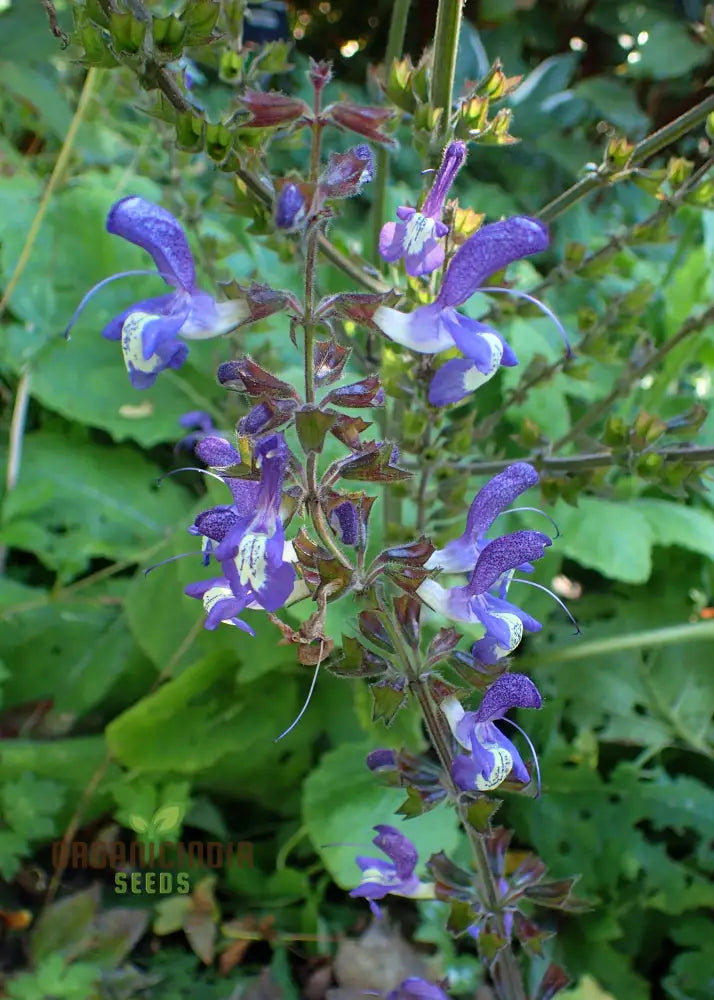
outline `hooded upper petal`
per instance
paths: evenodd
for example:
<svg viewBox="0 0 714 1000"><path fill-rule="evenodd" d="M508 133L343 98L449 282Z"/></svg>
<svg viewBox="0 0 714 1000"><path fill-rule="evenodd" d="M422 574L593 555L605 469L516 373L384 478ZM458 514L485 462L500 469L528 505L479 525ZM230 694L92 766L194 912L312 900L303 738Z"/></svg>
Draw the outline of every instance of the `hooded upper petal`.
<svg viewBox="0 0 714 1000"><path fill-rule="evenodd" d="M473 594L482 594L489 590L504 573L524 563L542 557L544 553L544 548L552 544L551 539L542 532L530 530L522 530L498 538L488 543L479 556L467 589Z"/></svg>
<svg viewBox="0 0 714 1000"><path fill-rule="evenodd" d="M405 879L412 876L418 860L418 853L414 844L397 829L389 825L378 825L373 828L377 831L377 835L372 842L391 859L400 878Z"/></svg>
<svg viewBox="0 0 714 1000"><path fill-rule="evenodd" d="M539 477L535 468L527 462L516 462L495 476L480 489L471 505L467 516L466 535L473 538L486 532L501 513L520 495L538 483Z"/></svg>
<svg viewBox="0 0 714 1000"><path fill-rule="evenodd" d="M482 227L457 250L448 268L437 299L441 306L457 306L465 302L488 277L514 261L546 249L549 244L548 228L540 220L525 216L514 217Z"/></svg>
<svg viewBox="0 0 714 1000"><path fill-rule="evenodd" d="M533 681L524 674L516 673L504 673L486 690L479 707L474 716L475 722L490 722L503 717L511 708L541 708L542 700L539 692Z"/></svg>
<svg viewBox="0 0 714 1000"><path fill-rule="evenodd" d="M117 202L109 212L106 225L107 231L122 237L146 250L153 258L159 271L168 283L190 291L195 291L195 270L193 258L183 229L177 219L164 208L138 196L128 196Z"/></svg>

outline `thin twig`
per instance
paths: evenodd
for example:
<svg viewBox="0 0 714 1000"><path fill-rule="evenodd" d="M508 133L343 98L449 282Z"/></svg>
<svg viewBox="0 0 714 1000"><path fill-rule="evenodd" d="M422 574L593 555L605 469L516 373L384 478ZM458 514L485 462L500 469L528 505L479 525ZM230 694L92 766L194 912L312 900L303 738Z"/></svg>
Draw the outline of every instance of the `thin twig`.
<svg viewBox="0 0 714 1000"><path fill-rule="evenodd" d="M665 461L678 461L693 465L714 465L714 447L704 446L674 446L655 450L649 449L644 453L632 452L605 451L561 457L545 455L539 453L517 459L532 464L540 471L546 473L577 473L597 468L603 468L618 464L624 459L630 462L637 459L641 454L661 456ZM461 471L468 471L475 474L490 475L498 473L509 467L516 459L485 461L476 460L472 462L460 463L453 468L456 475Z"/></svg>
<svg viewBox="0 0 714 1000"><path fill-rule="evenodd" d="M640 379L652 370L675 348L693 333L697 333L714 322L714 305L710 307L698 316L689 317L676 333L655 351L641 364L631 362L606 396L589 408L570 430L553 444L552 448L555 452L583 433L611 408L612 404L620 397L626 395L633 381Z"/></svg>
<svg viewBox="0 0 714 1000"><path fill-rule="evenodd" d="M636 144L627 163L624 168L609 164L603 164L595 171L587 175L537 212L537 216L544 221L551 221L595 190L612 182L616 178L625 177L639 165L704 122L714 109L714 96L710 96L680 116Z"/></svg>

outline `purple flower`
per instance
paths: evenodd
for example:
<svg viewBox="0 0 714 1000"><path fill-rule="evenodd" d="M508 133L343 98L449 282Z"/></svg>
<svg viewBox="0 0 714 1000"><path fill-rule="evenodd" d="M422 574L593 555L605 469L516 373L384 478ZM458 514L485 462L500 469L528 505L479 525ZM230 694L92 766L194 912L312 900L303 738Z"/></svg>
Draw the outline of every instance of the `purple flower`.
<svg viewBox="0 0 714 1000"><path fill-rule="evenodd" d="M421 882L414 873L419 858L414 844L394 827L387 825L378 825L374 827L378 834L373 840L373 844L389 857L389 861L367 856L357 856L356 862L362 873L361 884L350 892L350 896L367 899L374 913L379 916L380 912L374 901L381 899L390 894L411 898L434 899L434 888L432 884Z"/></svg>
<svg viewBox="0 0 714 1000"><path fill-rule="evenodd" d="M125 362L133 387L143 389L152 386L161 370L181 367L188 356L188 347L181 339L205 339L222 335L251 317L250 310L244 300L217 301L197 288L194 262L182 226L166 209L137 196L129 196L115 203L108 213L106 227L108 232L122 237L147 251L154 259L159 275L175 291L135 303L113 318L101 333L106 339L120 341ZM139 274L156 274L156 271L130 271L114 275L101 281L84 296L67 328L67 333L93 294L106 284L119 278Z"/></svg>
<svg viewBox="0 0 714 1000"><path fill-rule="evenodd" d="M431 188L420 211L407 206L400 206L397 210L398 223L388 222L382 228L379 241L379 251L382 257L390 263L404 257L406 272L412 276L427 275L443 264L445 253L442 238L448 233L448 228L441 220L445 200L457 173L465 161L466 147L462 141L453 141L446 147L442 161Z"/></svg>
<svg viewBox="0 0 714 1000"><path fill-rule="evenodd" d="M507 673L498 678L487 690L477 711L465 712L459 701L453 696L448 696L440 705L457 742L469 753L457 755L452 766L452 774L457 787L469 791L489 791L501 784L511 773L516 780L526 783L530 782L530 775L517 749L495 724L496 720L504 719L506 712L513 708L541 708L542 699L534 683L523 674Z"/></svg>
<svg viewBox="0 0 714 1000"><path fill-rule="evenodd" d="M461 314L455 309L478 291L488 277L514 261L546 249L549 244L548 228L539 220L524 216L516 216L481 228L460 247L449 264L436 300L407 314L383 305L374 312L374 323L391 339L418 353L433 354L457 348L464 357L450 359L436 372L429 389L429 402L436 407L458 402L493 377L500 365L513 366L518 363L515 354L496 331L486 324ZM553 318L549 310L538 303Z"/></svg>
<svg viewBox="0 0 714 1000"><path fill-rule="evenodd" d="M254 454L262 473L259 483L221 475L232 492L233 504L215 506L199 514L190 531L207 539L207 548L221 564L221 577L187 585L185 593L202 599L207 613L205 628L213 629L224 620L250 631L237 617L244 608L258 607L272 612L281 607L293 596L297 581L293 545L285 542L284 528L280 513L284 475L290 454L282 434L272 434L257 441ZM226 440L209 436L199 443L196 450L199 457L214 469L225 470L241 463L241 456Z"/></svg>
<svg viewBox="0 0 714 1000"><path fill-rule="evenodd" d="M175 450L192 448L196 443L215 430L212 415L205 411L196 410L187 412L180 417L178 422L181 427L191 432L179 440L175 446Z"/></svg>
<svg viewBox="0 0 714 1000"><path fill-rule="evenodd" d="M487 543L485 535L498 516L503 513L516 498L539 482L537 470L526 462L516 462L494 477L478 492L471 505L467 516L466 529L463 535L451 541L442 549L435 551L425 565L427 569L440 569L446 572L472 572L479 555Z"/></svg>
<svg viewBox="0 0 714 1000"><path fill-rule="evenodd" d="M387 994L386 1000L448 1000L448 996L440 987L425 980L419 977L409 977L401 983L398 987Z"/></svg>
<svg viewBox="0 0 714 1000"><path fill-rule="evenodd" d="M307 207L305 199L298 185L292 182L285 185L277 198L275 206L275 223L277 227L286 231L293 231L300 228L306 217Z"/></svg>
<svg viewBox="0 0 714 1000"><path fill-rule="evenodd" d="M454 620L482 624L486 629L486 635L474 645L485 649L497 659L512 652L520 642L524 631L537 632L543 626L519 607L505 600L513 569L523 567L530 568L529 564L543 555L546 547L551 545L551 539L540 531L524 530L499 537L485 544L477 558L468 584L447 589L430 578L420 585L417 594L428 606Z"/></svg>

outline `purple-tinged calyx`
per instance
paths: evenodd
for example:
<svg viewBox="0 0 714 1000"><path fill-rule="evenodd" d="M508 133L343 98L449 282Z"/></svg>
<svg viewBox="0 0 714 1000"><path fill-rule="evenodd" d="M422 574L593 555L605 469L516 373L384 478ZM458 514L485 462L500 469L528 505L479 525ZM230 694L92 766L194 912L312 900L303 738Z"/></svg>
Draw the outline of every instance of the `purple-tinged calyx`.
<svg viewBox="0 0 714 1000"><path fill-rule="evenodd" d="M233 300L218 302L196 286L194 261L181 225L166 209L137 196L129 196L115 203L109 211L106 224L107 231L139 246L153 257L158 272L125 272L103 280L87 293L76 310L67 328L67 334L89 299L104 285L118 278L140 273L158 274L175 291L137 302L113 318L101 333L106 339L120 341L125 364L133 387L143 389L152 386L161 370L182 367L188 355L188 347L183 340L215 338L240 325L251 317L245 301Z"/></svg>
<svg viewBox="0 0 714 1000"><path fill-rule="evenodd" d="M489 791L497 787L512 774L515 779L526 784L530 782L530 775L517 749L495 724L497 720L504 719L507 712L514 708L541 708L542 699L534 683L523 674L507 673L498 678L487 690L477 711L465 712L459 701L453 696L449 696L441 703L440 708L447 720L455 739L468 753L456 755L452 767L452 776L460 789L472 791Z"/></svg>
<svg viewBox="0 0 714 1000"><path fill-rule="evenodd" d="M443 264L445 255L443 240L449 229L441 220L446 198L456 176L466 158L466 145L460 141L453 141L447 147L431 188L420 211L404 205L397 209L398 222L388 222L382 228L379 241L379 250L382 257L390 263L404 258L406 272L413 277L429 274Z"/></svg>
<svg viewBox="0 0 714 1000"><path fill-rule="evenodd" d="M356 195L364 184L372 180L374 173L374 159L370 147L366 144L359 144L346 152L332 154L325 169L319 179L318 184L321 195L326 198L344 198Z"/></svg>
<svg viewBox="0 0 714 1000"><path fill-rule="evenodd" d="M515 366L518 358L498 333L487 324L460 314L456 307L462 305L478 290L488 291L482 284L488 277L513 262L546 249L549 244L548 228L536 218L517 216L482 227L461 246L450 262L434 302L407 313L382 305L374 312L373 321L387 337L418 353L433 354L456 349L464 356L448 360L436 373L429 387L429 400L432 405L440 406L458 402L492 378L500 366Z"/></svg>
<svg viewBox="0 0 714 1000"><path fill-rule="evenodd" d="M350 892L350 896L367 899L373 911L379 916L379 911L374 902L390 894L398 895L409 898L434 899L434 884L421 882L415 874L418 857L414 844L394 827L387 825L378 825L374 827L377 834L372 843L388 857L388 861L378 858L357 855L356 862L362 873L361 884Z"/></svg>

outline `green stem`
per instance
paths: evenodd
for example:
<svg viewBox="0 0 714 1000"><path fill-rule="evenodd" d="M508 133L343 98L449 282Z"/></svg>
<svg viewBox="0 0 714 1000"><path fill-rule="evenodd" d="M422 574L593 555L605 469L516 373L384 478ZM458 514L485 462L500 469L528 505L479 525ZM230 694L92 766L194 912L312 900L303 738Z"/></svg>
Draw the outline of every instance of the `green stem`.
<svg viewBox="0 0 714 1000"><path fill-rule="evenodd" d="M385 218L386 195L389 173L389 151L381 146L377 151L375 176L373 188L372 217L372 236L370 260L379 267L380 259L378 249L380 231ZM384 64L386 77L390 72L393 62L402 56L409 10L412 0L393 0L391 19Z"/></svg>
<svg viewBox="0 0 714 1000"><path fill-rule="evenodd" d="M552 473L572 472L577 473L591 469L600 468L616 465L626 459L628 463L641 456L650 455L658 455L666 461L680 461L686 464L714 465L714 447L706 446L678 446L658 449L648 449L644 452L616 451L606 451L561 457L536 454L517 459L532 464L540 471ZM461 471L482 475L491 475L501 472L513 464L514 458L490 461L476 461L458 464L454 469L454 474L458 475Z"/></svg>
<svg viewBox="0 0 714 1000"><path fill-rule="evenodd" d="M413 675L410 670L409 684L420 706L425 726L438 756L448 784L448 790L457 803L457 813L471 845L483 900L490 913L496 918L500 934L506 943L499 954L497 961L502 975L502 982L497 984L501 1000L527 1000L520 969L511 947L509 936L505 928L500 906L498 889L483 838L468 821L465 808L459 802L460 793L454 784L451 775L452 756L450 750L450 739L446 725L441 720L438 710L434 705L425 679Z"/></svg>
<svg viewBox="0 0 714 1000"><path fill-rule="evenodd" d="M454 77L462 13L463 0L439 0L436 24L433 54L431 97L431 110L443 109L438 125L438 135L443 141L449 137Z"/></svg>
<svg viewBox="0 0 714 1000"><path fill-rule="evenodd" d="M692 334L700 331L714 322L714 306L711 306L700 315L688 318L675 334L649 356L643 364L631 363L629 364L608 395L589 408L570 430L553 444L553 450L557 450L589 429L591 425L610 410L612 405L619 397L627 394L633 381L640 379L653 369L676 347Z"/></svg>
<svg viewBox="0 0 714 1000"><path fill-rule="evenodd" d="M704 122L714 109L714 96L710 96L691 109L636 144L625 169L616 168L608 164L604 164L597 170L583 178L541 209L537 214L543 221L551 221L596 189L608 184L616 173L625 176L633 169Z"/></svg>
<svg viewBox="0 0 714 1000"><path fill-rule="evenodd" d="M549 664L571 662L594 656L609 655L626 650L668 645L683 642L701 641L714 639L714 620L707 620L699 622L683 624L587 641L574 642L561 649L552 649L539 655L524 657L519 660L519 665L531 667L541 663Z"/></svg>

